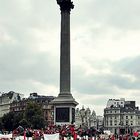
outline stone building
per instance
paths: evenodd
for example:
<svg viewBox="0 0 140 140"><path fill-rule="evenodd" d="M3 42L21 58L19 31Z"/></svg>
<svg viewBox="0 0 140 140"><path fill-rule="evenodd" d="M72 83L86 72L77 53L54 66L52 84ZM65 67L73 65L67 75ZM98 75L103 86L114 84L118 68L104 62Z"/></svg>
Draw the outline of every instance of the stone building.
<svg viewBox="0 0 140 140"><path fill-rule="evenodd" d="M136 107L135 102L136 101L125 101L125 99L123 98L119 99L110 99L108 100L106 108L104 110L104 129L106 130L110 130L112 133L121 134L131 133L137 130L140 130L140 111L138 107Z"/></svg>
<svg viewBox="0 0 140 140"><path fill-rule="evenodd" d="M24 112L25 109L28 102L34 102L42 106L43 111L44 115L44 119L46 120L47 124L52 124L53 122L54 117L53 114L54 114L53 111L53 105L50 104L50 102L56 97L52 96L43 96L39 95L36 93L31 93L29 97L25 99L24 97L22 100L18 101L17 100L12 102L10 105L10 111L13 112Z"/></svg>
<svg viewBox="0 0 140 140"><path fill-rule="evenodd" d="M12 92L14 91L11 91L7 93L2 93L0 96L0 117L4 117L2 116L10 111L10 104L14 101L19 101L25 96L23 94Z"/></svg>
<svg viewBox="0 0 140 140"><path fill-rule="evenodd" d="M87 128L93 127L98 129L98 128L103 126L103 117L99 116L96 116L96 114L94 110L91 112L92 111L88 108L85 109L83 106L82 109L77 108L75 114L75 123L78 128L81 124L81 126L89 127Z"/></svg>
<svg viewBox="0 0 140 140"><path fill-rule="evenodd" d="M103 121L104 117L99 115L99 116L96 117L96 121L97 129L99 129L103 128Z"/></svg>

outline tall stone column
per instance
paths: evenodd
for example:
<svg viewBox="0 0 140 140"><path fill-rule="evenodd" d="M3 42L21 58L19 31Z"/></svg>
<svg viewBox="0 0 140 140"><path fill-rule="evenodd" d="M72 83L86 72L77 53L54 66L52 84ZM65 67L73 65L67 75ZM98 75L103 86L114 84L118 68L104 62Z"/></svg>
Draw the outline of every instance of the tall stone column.
<svg viewBox="0 0 140 140"><path fill-rule="evenodd" d="M61 43L60 47L61 45L60 60L60 94L67 94L65 93L69 94L70 92L70 13L69 9L66 10L62 8L61 11Z"/></svg>
<svg viewBox="0 0 140 140"><path fill-rule="evenodd" d="M61 12L61 41L60 45L61 49L60 54L60 96L64 95L65 94L70 94L71 90L70 87L71 89L70 72L70 10L75 7L74 6L73 3L69 0L57 0L58 5L59 4Z"/></svg>
<svg viewBox="0 0 140 140"><path fill-rule="evenodd" d="M57 4L60 6L61 14L61 27L60 46L60 92L58 96L53 100L54 108L54 120L55 124L70 123L74 121L74 117L75 107L78 103L76 102L71 93L71 74L70 70L71 66L70 61L70 12L74 7L73 2L70 1L72 0L57 0Z"/></svg>

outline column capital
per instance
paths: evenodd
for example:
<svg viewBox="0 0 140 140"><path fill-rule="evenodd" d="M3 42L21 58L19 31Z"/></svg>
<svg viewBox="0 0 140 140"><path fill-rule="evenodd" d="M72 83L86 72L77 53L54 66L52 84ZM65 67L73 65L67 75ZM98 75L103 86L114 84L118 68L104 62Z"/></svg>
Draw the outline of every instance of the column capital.
<svg viewBox="0 0 140 140"><path fill-rule="evenodd" d="M57 3L60 7L61 12L62 11L66 11L70 12L72 8L73 10L74 7L73 2L70 1L72 0L57 0Z"/></svg>

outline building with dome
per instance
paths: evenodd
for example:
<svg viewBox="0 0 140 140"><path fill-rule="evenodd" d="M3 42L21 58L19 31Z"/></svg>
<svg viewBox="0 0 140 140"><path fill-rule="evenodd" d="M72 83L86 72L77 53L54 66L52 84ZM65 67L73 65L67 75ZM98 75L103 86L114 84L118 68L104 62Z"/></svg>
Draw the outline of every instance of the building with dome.
<svg viewBox="0 0 140 140"><path fill-rule="evenodd" d="M93 127L97 129L98 129L103 126L103 117L96 116L96 113L93 109L92 112L90 108L86 108L85 110L84 105L81 109L77 108L75 112L75 125L78 127L82 126L89 127L87 128Z"/></svg>

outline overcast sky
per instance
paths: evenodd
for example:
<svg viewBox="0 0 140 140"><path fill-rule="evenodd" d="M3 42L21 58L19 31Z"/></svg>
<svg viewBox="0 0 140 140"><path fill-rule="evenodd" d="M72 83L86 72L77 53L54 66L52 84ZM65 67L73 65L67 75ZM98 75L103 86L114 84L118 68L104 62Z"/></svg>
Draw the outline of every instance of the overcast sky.
<svg viewBox="0 0 140 140"><path fill-rule="evenodd" d="M102 115L108 99L113 98L117 99L124 98L127 100L135 100L137 105L140 106L140 27L140 0L73 0L75 7L71 12L71 71L72 69L71 80L72 85L71 88L74 98L79 102L79 107L84 106L95 110L98 115ZM50 95L57 96L59 92L59 76L60 26L60 10L55 0L0 0L0 92L6 92L13 91L25 94L25 97L31 93L36 92L41 95Z"/></svg>

